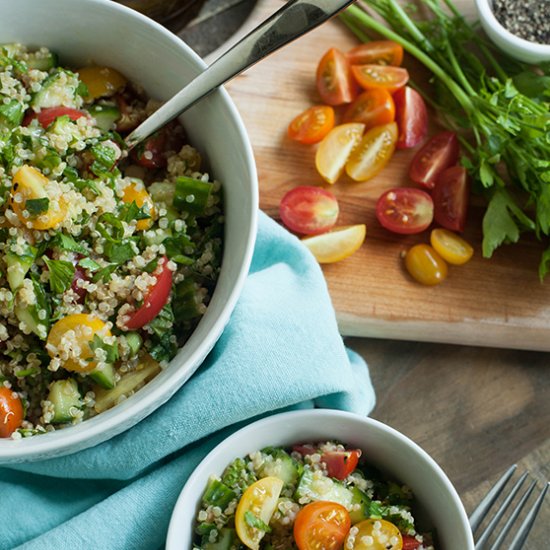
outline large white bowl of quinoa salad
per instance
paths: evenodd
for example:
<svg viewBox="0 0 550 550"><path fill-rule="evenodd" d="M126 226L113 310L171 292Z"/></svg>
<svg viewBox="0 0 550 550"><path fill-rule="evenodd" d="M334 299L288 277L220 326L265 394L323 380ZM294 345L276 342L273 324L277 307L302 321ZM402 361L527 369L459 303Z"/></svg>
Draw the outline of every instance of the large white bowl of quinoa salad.
<svg viewBox="0 0 550 550"><path fill-rule="evenodd" d="M166 549L205 550L219 548L234 550L249 548L260 550L308 550L313 548L356 550L474 550L474 543L466 512L449 478L427 453L407 437L379 421L343 411L314 409L281 413L261 419L237 431L218 445L202 460L186 483L178 499L170 521Z"/></svg>
<svg viewBox="0 0 550 550"><path fill-rule="evenodd" d="M164 403L190 377L215 344L229 318L248 273L256 234L258 198L256 172L251 147L240 117L226 92L220 89L185 113L181 118L126 155L122 138L206 67L182 41L155 22L110 0L0 1L0 297L0 463L33 460L69 453L95 445L131 427Z"/></svg>

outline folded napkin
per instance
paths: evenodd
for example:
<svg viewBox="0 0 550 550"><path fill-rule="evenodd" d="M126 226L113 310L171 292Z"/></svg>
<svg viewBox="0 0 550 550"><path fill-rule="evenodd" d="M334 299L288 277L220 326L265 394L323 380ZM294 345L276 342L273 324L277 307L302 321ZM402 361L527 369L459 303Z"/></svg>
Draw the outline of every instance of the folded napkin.
<svg viewBox="0 0 550 550"><path fill-rule="evenodd" d="M152 550L163 546L172 509L187 478L206 453L230 433L261 416L285 409L319 407L343 409L367 415L375 404L367 367L359 356L345 348L338 332L334 313L323 276L315 260L301 242L261 213L258 237L249 276L230 321L217 345L194 375L166 404L130 430L98 446L71 455L33 463L0 467L0 549L75 550L93 548L104 550Z"/></svg>

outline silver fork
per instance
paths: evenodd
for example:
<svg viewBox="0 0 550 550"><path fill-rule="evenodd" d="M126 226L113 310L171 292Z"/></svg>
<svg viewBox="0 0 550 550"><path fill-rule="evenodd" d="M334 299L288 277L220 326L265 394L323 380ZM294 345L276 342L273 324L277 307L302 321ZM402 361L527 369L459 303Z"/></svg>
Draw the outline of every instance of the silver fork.
<svg viewBox="0 0 550 550"><path fill-rule="evenodd" d="M530 530L534 523L550 483L547 482L526 516L509 545L503 547L503 541L511 531L512 527L536 486L536 481L532 481L517 503L514 509L509 507L529 474L525 472L515 483L492 518L483 532L477 538L475 549L482 550L486 548L490 537L506 512L510 508L511 513L507 521L500 529L497 536L489 550L497 550L505 548L507 550L520 550L524 545ZM470 525L474 534L481 524L497 499L501 494L517 469L517 465L512 465L489 491L469 517Z"/></svg>

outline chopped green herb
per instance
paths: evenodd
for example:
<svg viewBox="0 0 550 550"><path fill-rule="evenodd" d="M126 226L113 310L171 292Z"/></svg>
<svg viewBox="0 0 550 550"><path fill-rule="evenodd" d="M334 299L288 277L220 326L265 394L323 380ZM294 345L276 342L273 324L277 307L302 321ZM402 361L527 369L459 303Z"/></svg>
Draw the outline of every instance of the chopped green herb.
<svg viewBox="0 0 550 550"><path fill-rule="evenodd" d="M248 525L253 528L269 533L271 532L271 528L260 518L249 511L246 511L244 515L245 520Z"/></svg>
<svg viewBox="0 0 550 550"><path fill-rule="evenodd" d="M71 286L75 272L75 266L70 262L62 260L54 260L50 259L46 256L42 256L42 258L46 264L49 272L49 281L52 292L56 294L62 294Z"/></svg>
<svg viewBox="0 0 550 550"><path fill-rule="evenodd" d="M29 213L30 215L34 217L48 211L50 202L49 198L45 197L44 198L32 199L27 199L25 202L25 208Z"/></svg>

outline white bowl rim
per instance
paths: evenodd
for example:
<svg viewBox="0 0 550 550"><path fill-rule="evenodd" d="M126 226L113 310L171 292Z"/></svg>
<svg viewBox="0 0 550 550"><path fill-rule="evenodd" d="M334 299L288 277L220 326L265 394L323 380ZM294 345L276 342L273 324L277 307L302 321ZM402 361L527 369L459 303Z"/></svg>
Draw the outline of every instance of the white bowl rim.
<svg viewBox="0 0 550 550"><path fill-rule="evenodd" d="M241 428L226 438L217 445L201 460L185 483L180 493L173 510L168 529L166 541L166 550L173 550L182 547L181 541L177 539L178 521L189 499L196 501L196 495L187 495L190 487L195 484L195 479L203 477L205 469L213 474L210 464L221 454L226 454L226 449L231 447L234 441L238 439L246 440L249 433L265 429L268 434L272 424L277 424L285 420L299 422L304 418L310 417L315 418L321 426L324 418L337 418L358 421L372 428L386 433L412 448L432 469L434 473L444 485L450 496L457 512L463 529L469 536L472 550L474 545L468 518L462 502L455 488L443 470L425 450L412 440L400 432L386 424L376 419L351 412L332 409L319 409L315 408L290 411L274 414L255 421Z"/></svg>
<svg viewBox="0 0 550 550"><path fill-rule="evenodd" d="M252 185L250 191L252 193L251 204L256 206L251 209L250 230L246 238L246 246L242 264L246 268L241 269L230 294L226 300L222 314L214 320L206 338L187 360L186 364L196 364L192 370L180 368L162 383L134 399L135 395L127 400L128 407L123 410L114 407L81 423L66 428L27 438L0 440L0 464L21 463L66 455L81 450L97 445L133 427L136 422L129 425L123 420L138 415L140 422L159 408L158 403L166 403L166 395L171 397L176 390L169 392L167 388L179 389L200 365L201 361L214 346L230 318L247 277L253 254L257 231L259 211L259 193L257 185ZM176 35L152 19L126 6L110 0L81 0L91 4L97 4L115 12L122 12L128 17L132 17L153 28L173 43L174 48L185 50L190 60L196 64L198 68L205 69L207 65L198 54ZM243 121L232 99L224 88L221 87L210 95L219 95L232 119L245 147L246 166L252 180L257 182L258 177L252 147ZM105 431L109 432L108 437L101 437ZM142 411L148 411L145 415Z"/></svg>

